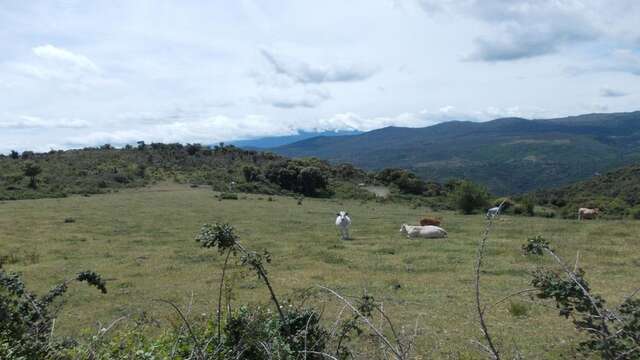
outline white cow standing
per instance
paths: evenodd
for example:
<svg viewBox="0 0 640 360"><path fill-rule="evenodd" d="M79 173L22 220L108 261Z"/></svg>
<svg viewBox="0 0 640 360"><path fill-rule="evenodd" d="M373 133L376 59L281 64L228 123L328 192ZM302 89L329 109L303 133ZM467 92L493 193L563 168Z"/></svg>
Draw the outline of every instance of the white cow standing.
<svg viewBox="0 0 640 360"><path fill-rule="evenodd" d="M430 225L424 226L413 226L405 224L401 225L400 232L408 238L420 237L423 238L447 238L447 232L443 229L437 226Z"/></svg>
<svg viewBox="0 0 640 360"><path fill-rule="evenodd" d="M335 221L336 225L340 230L342 240L346 240L350 239L348 229L351 223L351 220L347 212L343 211L340 211L340 212L335 215L337 215L336 222Z"/></svg>
<svg viewBox="0 0 640 360"><path fill-rule="evenodd" d="M496 207L489 208L486 214L486 218L488 219L490 218L494 218L499 215L501 208L500 206Z"/></svg>
<svg viewBox="0 0 640 360"><path fill-rule="evenodd" d="M597 208L579 208L578 213L578 220L589 219L594 219L599 215L599 211L601 211Z"/></svg>

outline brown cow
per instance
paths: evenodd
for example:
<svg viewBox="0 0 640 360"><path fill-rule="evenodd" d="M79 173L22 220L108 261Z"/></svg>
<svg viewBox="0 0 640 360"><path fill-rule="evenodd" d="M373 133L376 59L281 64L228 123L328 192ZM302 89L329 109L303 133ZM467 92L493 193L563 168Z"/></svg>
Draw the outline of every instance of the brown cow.
<svg viewBox="0 0 640 360"><path fill-rule="evenodd" d="M440 226L441 224L441 220L434 218L430 218L426 217L420 220L420 225L423 226L430 226L428 225L435 226Z"/></svg>
<svg viewBox="0 0 640 360"><path fill-rule="evenodd" d="M599 214L599 209L597 208L592 208L594 209L588 208L580 208L578 211L578 220L589 219L595 219Z"/></svg>

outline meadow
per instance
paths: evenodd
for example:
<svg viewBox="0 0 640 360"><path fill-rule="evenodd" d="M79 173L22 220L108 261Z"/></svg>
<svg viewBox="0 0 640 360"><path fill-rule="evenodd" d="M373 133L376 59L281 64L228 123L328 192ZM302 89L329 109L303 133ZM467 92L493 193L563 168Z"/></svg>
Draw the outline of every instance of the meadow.
<svg viewBox="0 0 640 360"><path fill-rule="evenodd" d="M171 300L183 305L193 300L193 314L211 313L216 307L221 265L225 259L215 250L201 248L194 238L203 223L228 222L235 227L244 245L255 250L268 250L274 260L266 267L276 292L296 303L300 294L319 285L327 286L349 296L359 296L365 291L384 303L384 308L397 325L411 331L418 327L417 352L421 358L477 358L481 355L471 341L481 337L474 306L474 264L478 242L486 224L483 215L462 215L452 212L435 212L405 204L370 201L306 198L300 206L293 197L241 194L238 200L218 200L209 187L193 187L168 183L145 188L124 190L116 193L62 198L0 202L0 253L6 270L21 272L30 288L41 294L58 282L86 269L95 270L107 279L108 294L102 295L85 287L73 287L65 297L65 305L55 326L59 335L84 335L94 332L98 322L107 323L120 316L143 313L162 322L171 321L174 315L170 307L153 299ZM615 305L640 285L640 222L631 220L585 221L508 216L503 216L496 221L488 243L481 284L484 303L493 303L518 290L530 288L531 272L537 265L556 266L549 260L530 259L522 255L521 246L529 236L542 235L551 241L558 253L573 265L577 255L594 292L603 296ZM573 357L574 345L580 338L570 322L559 317L553 303L542 303L523 294L492 307L488 314L489 327L503 348L517 348L528 358ZM233 303L268 304L268 294L257 278L239 266L232 266L228 277L233 284ZM401 223L415 223L426 213L441 217L449 239L427 240L408 240L398 232ZM334 225L335 212L346 209L353 219L351 241L341 241ZM323 311L326 322L334 320L341 306L334 301Z"/></svg>

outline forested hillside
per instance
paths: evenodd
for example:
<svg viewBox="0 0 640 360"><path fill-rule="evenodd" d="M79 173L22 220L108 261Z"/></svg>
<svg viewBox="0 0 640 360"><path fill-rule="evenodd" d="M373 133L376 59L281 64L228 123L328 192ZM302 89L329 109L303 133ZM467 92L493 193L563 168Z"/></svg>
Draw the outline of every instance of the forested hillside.
<svg viewBox="0 0 640 360"><path fill-rule="evenodd" d="M332 137L318 137L273 149L277 153L293 157L315 156L334 163L349 162L369 170L377 170L389 167L397 167L411 170L423 179L443 182L451 178L466 178L485 185L494 193L505 194L521 193L540 189L557 187L588 178L599 172L603 172L640 160L640 111L630 113L592 114L564 118L541 120L528 120L520 118L504 118L482 123L454 121L423 128L407 128L389 127L354 136Z"/></svg>
<svg viewBox="0 0 640 360"><path fill-rule="evenodd" d="M330 166L327 162L314 159L291 160L272 153L243 150L234 146L217 145L211 148L195 144L149 144L139 143L137 147L128 146L122 149L117 149L107 145L97 148L39 153L27 151L20 154L13 152L8 156L0 155L0 200L66 196L70 194L91 194L108 192L124 188L139 187L158 181L173 181L198 185L210 185L214 190L279 194L295 193L307 196L324 197L332 195L336 192L367 192L357 188L356 184L365 181L368 175L363 171L348 165Z"/></svg>
<svg viewBox="0 0 640 360"><path fill-rule="evenodd" d="M551 206L559 208L565 217L572 217L577 216L577 209L581 207L599 208L604 216L615 217L630 216L640 220L640 164L634 164L601 175L597 175L588 180L580 182L561 188L534 192L532 195L537 203L541 205Z"/></svg>

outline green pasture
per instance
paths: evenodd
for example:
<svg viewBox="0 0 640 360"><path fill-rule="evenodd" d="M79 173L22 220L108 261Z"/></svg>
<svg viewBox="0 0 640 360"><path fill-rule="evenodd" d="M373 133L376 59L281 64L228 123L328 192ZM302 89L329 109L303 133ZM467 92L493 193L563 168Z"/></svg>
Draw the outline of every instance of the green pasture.
<svg viewBox="0 0 640 360"><path fill-rule="evenodd" d="M5 269L22 273L30 288L41 294L55 284L81 270L95 270L108 280L109 293L104 295L85 286L75 286L68 293L56 325L58 335L78 335L92 333L96 327L124 315L145 313L161 323L173 319L171 309L154 299L172 300L182 305L192 302L191 317L215 311L223 256L214 250L200 248L194 237L203 223L227 222L235 226L243 244L254 250L268 250L273 256L267 269L276 291L283 298L298 302L302 293L319 285L327 286L349 296L359 296L365 291L384 303L384 310L404 332L418 332L417 351L421 358L478 358L480 354L472 341L481 337L474 310L473 271L478 241L484 229L486 219L480 214L467 216L392 203L307 199L299 206L295 198L240 194L240 200L218 200L209 188L167 184L152 187L94 196L0 202L0 253ZM529 259L522 256L520 248L528 236L543 235L573 267L577 257L595 293L602 295L614 305L640 285L640 221L587 221L505 216L497 220L489 239L481 284L484 303L493 303L514 292L531 287L529 273L538 265L555 266L550 260ZM500 303L488 311L489 328L507 352L517 348L528 358L572 357L574 344L580 339L569 322L558 316L552 303L543 304L524 294ZM229 272L229 281L233 286L233 304L256 303L268 305L268 294L255 275L234 264ZM416 223L425 213L441 217L449 239L409 240L398 233L401 223ZM346 209L353 219L351 241L341 241L334 225L335 212ZM335 320L342 306L334 301L327 303L323 317L328 322ZM326 297L309 299L309 304L325 302Z"/></svg>

